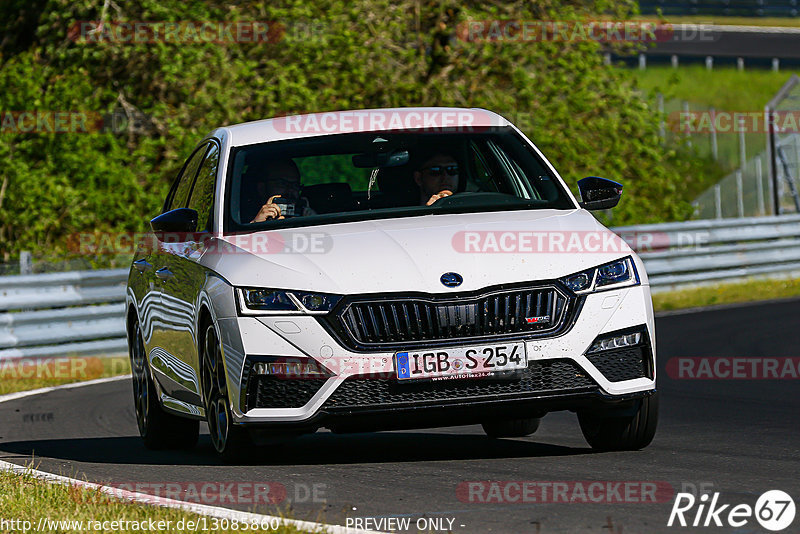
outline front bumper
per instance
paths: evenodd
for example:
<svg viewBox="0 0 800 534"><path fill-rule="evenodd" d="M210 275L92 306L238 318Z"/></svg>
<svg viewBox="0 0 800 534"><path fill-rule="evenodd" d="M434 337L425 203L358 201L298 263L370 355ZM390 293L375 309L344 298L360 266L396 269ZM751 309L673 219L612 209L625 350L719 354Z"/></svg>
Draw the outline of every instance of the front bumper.
<svg viewBox="0 0 800 534"><path fill-rule="evenodd" d="M425 426L423 413L452 412L448 421L456 420L459 408L482 406L490 411L514 405L529 410L577 409L578 403L607 402L645 394L655 389L655 354L653 315L649 286L642 285L588 295L572 327L566 332L555 337L525 340L529 363L528 376L515 381L496 381L482 378L477 390L468 390L475 380L400 385L391 379L394 373L393 352L353 353L336 341L314 316L231 317L219 320L234 418L237 423L288 426L348 426L343 421L391 412L417 413L411 426ZM260 355L315 359L336 375L324 380L286 380L284 385L268 408L252 407L265 405L263 401L254 401L246 380L250 373L251 358ZM595 356L588 358L584 353L599 335L641 326L647 329L642 357L649 362L649 371L628 380L614 363ZM456 395L446 393L460 388Z"/></svg>

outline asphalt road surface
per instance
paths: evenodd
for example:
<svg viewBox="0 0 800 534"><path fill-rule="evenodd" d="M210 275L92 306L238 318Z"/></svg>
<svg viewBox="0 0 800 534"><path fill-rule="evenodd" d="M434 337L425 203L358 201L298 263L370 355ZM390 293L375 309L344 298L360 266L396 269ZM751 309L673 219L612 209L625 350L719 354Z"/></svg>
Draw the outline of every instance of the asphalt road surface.
<svg viewBox="0 0 800 534"><path fill-rule="evenodd" d="M414 532L419 518L440 519L425 523L431 532L452 525L452 532L562 532L633 533L672 532L766 532L753 518L739 531L729 526L701 528L666 527L676 492L719 493L719 503L754 505L761 493L776 488L791 494L800 508L800 382L797 378L736 380L676 379L665 371L668 359L685 357L764 358L797 357L800 344L800 301L794 300L662 316L657 321L661 417L654 443L639 452L594 453L583 440L574 413L549 413L536 434L527 438L489 440L478 426L368 434L338 435L322 432L299 439L289 447L263 449L250 465L226 466L215 459L207 435L202 435L199 447L189 452L152 452L145 449L138 436L133 413L130 382L124 381L49 393L0 405L0 458L23 465L33 457L41 470L113 484L181 483L187 491L199 490L202 482L238 482L245 492L241 502L226 506L265 513L288 510L293 517L343 525L368 517L372 528L398 525L373 522L382 518L407 518ZM506 481L538 482L527 498L537 498L554 483L571 483L555 502L512 502L522 494ZM270 482L287 493L279 505L253 504L247 493L249 483ZM591 495L602 502L584 503L578 490L588 489L589 480L604 483ZM498 481L469 494L468 481ZM623 482L648 494L625 494ZM799 516L784 532L800 532ZM473 502L493 495L493 503ZM692 522L697 506L685 515ZM579 502L566 503L564 495Z"/></svg>
<svg viewBox="0 0 800 534"><path fill-rule="evenodd" d="M751 26L676 25L670 39L659 41L645 52L650 55L706 56L724 57L799 59L800 55L800 28L775 28Z"/></svg>

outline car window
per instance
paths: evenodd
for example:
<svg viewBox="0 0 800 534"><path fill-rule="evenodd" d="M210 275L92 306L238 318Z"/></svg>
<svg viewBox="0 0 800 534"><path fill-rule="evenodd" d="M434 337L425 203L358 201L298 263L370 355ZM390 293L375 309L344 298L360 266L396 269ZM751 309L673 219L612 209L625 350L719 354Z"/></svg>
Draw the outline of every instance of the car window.
<svg viewBox="0 0 800 534"><path fill-rule="evenodd" d="M369 181L370 169L355 168L352 164L352 154L334 154L325 156L313 156L296 158L296 163L299 169L303 184L305 186L327 183L347 182L354 189L366 189Z"/></svg>
<svg viewBox="0 0 800 534"><path fill-rule="evenodd" d="M198 220L197 227L198 231L211 231L212 222L215 186L220 152L218 146L213 142L199 170L192 190L188 207L198 212Z"/></svg>
<svg viewBox="0 0 800 534"><path fill-rule="evenodd" d="M164 207L164 212L183 207L186 207L188 199L194 179L208 146L207 142L196 149L190 157L181 172L176 179Z"/></svg>
<svg viewBox="0 0 800 534"><path fill-rule="evenodd" d="M450 212L470 212L529 209L574 209L574 203L535 150L511 128L499 127L470 132L435 132L411 130L399 132L366 132L262 143L233 148L225 196L225 231L248 231L264 224L299 226L337 221L378 219ZM440 191L450 191L449 197L431 201ZM280 209L269 207L259 217L260 210L268 203L279 205Z"/></svg>

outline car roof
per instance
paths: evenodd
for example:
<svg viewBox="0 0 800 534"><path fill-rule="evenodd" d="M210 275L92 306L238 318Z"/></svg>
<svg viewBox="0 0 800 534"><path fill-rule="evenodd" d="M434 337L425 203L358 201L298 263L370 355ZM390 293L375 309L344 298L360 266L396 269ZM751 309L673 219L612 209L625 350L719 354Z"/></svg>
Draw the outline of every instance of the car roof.
<svg viewBox="0 0 800 534"><path fill-rule="evenodd" d="M480 108L436 107L407 107L325 112L299 115L289 115L223 127L214 131L209 135L218 138L227 137L231 146L242 146L273 141L327 135L376 131L400 131L416 129L425 129L464 132L474 131L490 127L501 127L511 125L506 119L496 113Z"/></svg>

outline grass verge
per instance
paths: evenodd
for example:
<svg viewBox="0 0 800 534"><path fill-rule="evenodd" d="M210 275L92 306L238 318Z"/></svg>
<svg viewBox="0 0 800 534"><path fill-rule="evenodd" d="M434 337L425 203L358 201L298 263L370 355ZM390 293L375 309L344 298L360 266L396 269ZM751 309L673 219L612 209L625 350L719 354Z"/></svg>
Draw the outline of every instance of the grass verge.
<svg viewBox="0 0 800 534"><path fill-rule="evenodd" d="M726 111L748 111L763 112L763 108L795 71L787 70L776 72L764 69L746 69L741 71L730 67L719 67L709 70L701 65L683 65L676 69L661 65L633 71L634 76L642 89L648 92L661 92L667 99L676 98Z"/></svg>
<svg viewBox="0 0 800 534"><path fill-rule="evenodd" d="M0 532L33 532L45 519L50 522L39 530L45 532L75 533L82 532L149 532L154 530L150 525L163 521L156 532L244 532L244 523L234 525L229 522L180 510L121 501L91 489L48 483L27 474L17 474L1 471L0 476L0 509L2 513ZM253 529L251 524L247 524L247 532L267 532L282 534L302 532L293 527L280 526L274 530L264 522L265 529ZM111 521L128 521L114 525Z"/></svg>
<svg viewBox="0 0 800 534"><path fill-rule="evenodd" d="M54 358L27 358L15 360L7 360L0 362L0 395L101 378L123 375L130 373L130 364L127 356L102 357L65 357Z"/></svg>
<svg viewBox="0 0 800 534"><path fill-rule="evenodd" d="M800 279L756 279L744 282L724 284L666 292L653 293L654 307L656 311L665 311L728 304L796 297L800 296Z"/></svg>

